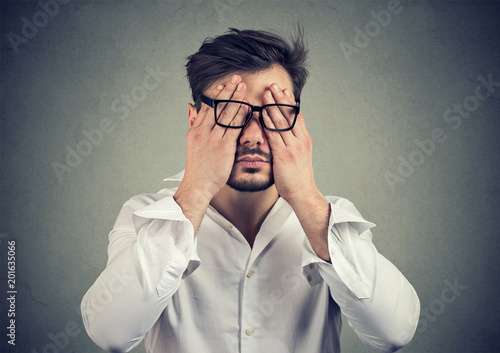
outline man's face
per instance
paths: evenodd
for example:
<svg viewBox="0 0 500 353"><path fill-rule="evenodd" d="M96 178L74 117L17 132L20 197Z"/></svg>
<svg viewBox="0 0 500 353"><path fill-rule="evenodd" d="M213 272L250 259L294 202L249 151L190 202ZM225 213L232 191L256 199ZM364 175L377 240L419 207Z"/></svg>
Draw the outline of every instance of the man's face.
<svg viewBox="0 0 500 353"><path fill-rule="evenodd" d="M251 120L245 128L243 128L237 142L237 148L234 165L227 183L230 187L238 191L247 192L254 192L266 190L274 184L272 164L272 156L265 129L260 125L258 113L255 113ZM276 66L268 70L252 74L236 72L247 86L245 100L252 105L262 106L264 93L269 90L272 83L277 83L282 90L286 88L293 93L293 86L290 78L287 72L281 67ZM232 73L227 76L213 85L223 84L229 80L234 73Z"/></svg>

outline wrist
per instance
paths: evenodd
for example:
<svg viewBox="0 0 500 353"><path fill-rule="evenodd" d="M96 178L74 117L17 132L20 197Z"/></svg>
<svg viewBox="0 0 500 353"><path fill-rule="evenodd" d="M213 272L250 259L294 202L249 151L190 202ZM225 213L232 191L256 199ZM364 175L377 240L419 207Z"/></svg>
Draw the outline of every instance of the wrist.
<svg viewBox="0 0 500 353"><path fill-rule="evenodd" d="M213 194L206 185L201 185L199 186L194 183L190 183L184 180L183 181L174 195L174 199L182 208L182 205L191 205L195 204L208 207L208 205L213 197Z"/></svg>
<svg viewBox="0 0 500 353"><path fill-rule="evenodd" d="M312 206L323 205L329 204L328 202L320 191L315 186L308 189L303 189L299 191L292 195L289 195L285 200L295 209L303 208L306 209Z"/></svg>
<svg viewBox="0 0 500 353"><path fill-rule="evenodd" d="M331 211L330 204L322 194L316 189L308 191L304 190L301 198L296 198L290 203L312 247L317 255L328 262L330 259L328 244L328 228Z"/></svg>
<svg viewBox="0 0 500 353"><path fill-rule="evenodd" d="M329 203L323 195L317 190L312 190L309 192L306 191L301 194L301 196L287 201L291 206L301 221L306 223L310 222L314 223L321 219L321 220L328 219L330 214L330 207Z"/></svg>

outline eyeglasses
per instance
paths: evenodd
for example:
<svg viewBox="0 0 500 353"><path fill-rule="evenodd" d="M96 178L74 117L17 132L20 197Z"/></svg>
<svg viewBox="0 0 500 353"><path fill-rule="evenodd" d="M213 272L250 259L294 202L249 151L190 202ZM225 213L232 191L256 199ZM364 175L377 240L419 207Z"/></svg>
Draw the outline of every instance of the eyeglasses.
<svg viewBox="0 0 500 353"><path fill-rule="evenodd" d="M199 93L197 97L200 101L208 105L214 109L214 116L217 125L228 128L244 128L250 121L255 112L259 112L259 121L264 128L271 131L287 131L293 129L300 110L300 102L297 100L297 105L285 104L269 104L261 106L254 106L246 102L229 100L215 100L207 97ZM279 116L279 112L284 119L277 121L273 121L271 116ZM269 118L264 119L263 114L264 110Z"/></svg>

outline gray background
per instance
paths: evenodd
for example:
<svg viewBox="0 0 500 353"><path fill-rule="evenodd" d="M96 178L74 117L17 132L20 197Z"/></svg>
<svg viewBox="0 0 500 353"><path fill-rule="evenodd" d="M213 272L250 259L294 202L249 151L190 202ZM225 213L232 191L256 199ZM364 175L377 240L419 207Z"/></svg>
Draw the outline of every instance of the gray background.
<svg viewBox="0 0 500 353"><path fill-rule="evenodd" d="M365 217L376 223L374 243L408 278L419 294L423 314L415 338L402 352L494 352L500 350L498 233L499 159L497 136L500 131L500 86L489 98L472 107L460 124L444 121L443 114L455 104L472 103L479 76L499 82L500 5L498 1L402 1L400 10L378 34L371 13L388 9L388 1L256 1L250 0L160 1L71 1L44 20L36 1L1 1L1 238L1 297L7 296L5 274L7 240L17 241L17 345L5 347L5 352L54 352L49 335L64 332L66 326L76 325L79 332L56 350L67 352L101 352L85 334L78 309L81 298L105 266L108 233L122 204L131 196L173 185L161 180L183 169L189 93L183 66L186 56L195 52L205 37L223 34L229 27L263 29L291 34L298 21L304 26L310 51L310 77L301 98L308 129L314 140L314 164L317 184L324 193L343 196L354 202ZM121 96L139 92L148 67L165 73L159 84L123 119L111 106L123 107ZM58 180L52 162L66 164L68 150L78 147L87 154ZM419 154L414 140L427 140L438 127L447 136L429 155ZM356 27L365 32L367 23L373 37L348 58L342 51L341 43L355 44ZM344 352L369 352L345 323L341 341ZM34 21L44 26L18 45L12 45L8 35L22 35L23 18ZM397 174L400 163L412 159L416 166L391 188L385 173ZM108 132L89 150L85 150L85 134L108 122ZM0 343L5 346L6 310L1 311ZM451 282L461 285L452 298L441 296ZM133 352L143 352L142 345Z"/></svg>

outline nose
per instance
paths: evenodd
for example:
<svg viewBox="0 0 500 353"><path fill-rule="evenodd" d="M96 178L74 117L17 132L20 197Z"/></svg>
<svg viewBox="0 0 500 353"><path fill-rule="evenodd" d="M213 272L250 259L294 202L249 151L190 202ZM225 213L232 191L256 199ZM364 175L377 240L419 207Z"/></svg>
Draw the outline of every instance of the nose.
<svg viewBox="0 0 500 353"><path fill-rule="evenodd" d="M264 145L267 142L265 133L264 128L261 124L259 120L259 113L255 112L250 120L247 125L243 128L239 138L239 144L244 145L251 147Z"/></svg>

